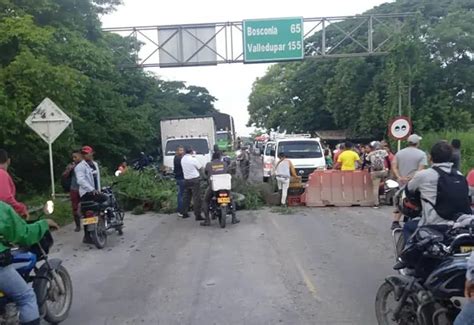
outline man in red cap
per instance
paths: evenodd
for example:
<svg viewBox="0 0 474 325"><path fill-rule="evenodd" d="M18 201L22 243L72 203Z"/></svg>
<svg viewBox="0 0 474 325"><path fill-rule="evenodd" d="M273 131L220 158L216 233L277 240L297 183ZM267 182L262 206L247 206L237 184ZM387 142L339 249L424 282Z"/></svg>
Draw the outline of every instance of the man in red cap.
<svg viewBox="0 0 474 325"><path fill-rule="evenodd" d="M107 199L103 193L101 193L100 174L99 166L93 159L94 151L92 147L88 146L84 146L81 150L84 159L75 167L75 172L77 180L77 184L79 185L79 194L82 202L87 201L103 202ZM85 230L84 243L93 243Z"/></svg>

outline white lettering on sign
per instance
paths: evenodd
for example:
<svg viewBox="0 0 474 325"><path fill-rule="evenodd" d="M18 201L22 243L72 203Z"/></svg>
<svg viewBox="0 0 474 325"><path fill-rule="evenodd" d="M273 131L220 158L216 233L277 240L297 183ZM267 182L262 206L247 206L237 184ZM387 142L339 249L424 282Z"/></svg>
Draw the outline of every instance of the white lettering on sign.
<svg viewBox="0 0 474 325"><path fill-rule="evenodd" d="M249 54L250 53L260 53L271 52L276 53L285 51L286 45L284 44L273 44L268 43L264 44L257 44L253 45L251 44L247 44Z"/></svg>
<svg viewBox="0 0 474 325"><path fill-rule="evenodd" d="M247 36L261 36L270 35L275 36L273 35L278 35L278 28L274 26L272 26L268 28L256 28L248 27L247 30Z"/></svg>

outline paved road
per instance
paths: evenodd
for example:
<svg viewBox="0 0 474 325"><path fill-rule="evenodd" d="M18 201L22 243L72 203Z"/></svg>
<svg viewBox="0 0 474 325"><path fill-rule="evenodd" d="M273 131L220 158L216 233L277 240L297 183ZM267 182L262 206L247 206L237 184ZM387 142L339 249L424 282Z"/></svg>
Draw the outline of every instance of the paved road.
<svg viewBox="0 0 474 325"><path fill-rule="evenodd" d="M297 208L292 215L283 215L269 209L239 213L242 223L223 230L216 227L202 228L194 220L183 220L171 215L159 215L127 216L124 237L110 236L108 248L100 251L80 243L80 235L72 232L72 227L63 228L56 236L55 256L62 257L67 268L71 271L74 284L74 302L70 317L64 324L282 324L375 324L374 307L375 293L384 276L392 272L392 249L389 229L390 209L350 208L315 209Z"/></svg>

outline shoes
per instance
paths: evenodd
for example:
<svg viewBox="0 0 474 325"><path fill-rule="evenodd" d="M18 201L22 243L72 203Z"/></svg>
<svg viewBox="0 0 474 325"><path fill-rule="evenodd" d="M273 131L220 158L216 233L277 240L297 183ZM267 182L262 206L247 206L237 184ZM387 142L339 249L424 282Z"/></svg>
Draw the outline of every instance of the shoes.
<svg viewBox="0 0 474 325"><path fill-rule="evenodd" d="M397 221L393 221L392 223L391 230L399 229L402 228L399 222Z"/></svg>
<svg viewBox="0 0 474 325"><path fill-rule="evenodd" d="M185 214L181 216L183 217L181 218L186 219L190 217L190 215L189 214Z"/></svg>
<svg viewBox="0 0 474 325"><path fill-rule="evenodd" d="M379 209L380 208L379 205L374 205L373 208L375 209Z"/></svg>
<svg viewBox="0 0 474 325"><path fill-rule="evenodd" d="M178 217L183 217L183 214L179 212L177 213Z"/></svg>
<svg viewBox="0 0 474 325"><path fill-rule="evenodd" d="M74 232L80 232L81 231L81 227L80 226L76 226L74 230Z"/></svg>
<svg viewBox="0 0 474 325"><path fill-rule="evenodd" d="M203 221L206 219L204 218L200 215L201 216L197 216L195 220L198 221Z"/></svg>
<svg viewBox="0 0 474 325"><path fill-rule="evenodd" d="M233 224L237 224L240 223L240 219L236 218L233 218L231 223Z"/></svg>
<svg viewBox="0 0 474 325"><path fill-rule="evenodd" d="M206 221L202 222L199 224L202 226L210 226L211 224L209 220Z"/></svg>

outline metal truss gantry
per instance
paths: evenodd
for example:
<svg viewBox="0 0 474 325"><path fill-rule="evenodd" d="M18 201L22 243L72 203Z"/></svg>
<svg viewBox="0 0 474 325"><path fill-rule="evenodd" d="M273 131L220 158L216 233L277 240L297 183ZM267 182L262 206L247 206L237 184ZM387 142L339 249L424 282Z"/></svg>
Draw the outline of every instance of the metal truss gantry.
<svg viewBox="0 0 474 325"><path fill-rule="evenodd" d="M243 40L242 21L236 22L226 22L174 25L139 26L127 27L103 28L107 32L116 33L131 40L131 47L127 49L114 49L118 54L121 50L124 58L122 65L126 67L140 67L144 68L169 66L178 67L204 65L213 65L227 63L243 63ZM394 43L395 35L399 34L409 18L414 16L414 13L399 13L395 14L382 14L347 16L304 18L305 59L332 58L345 58L366 56L383 55L387 54ZM166 49L167 44L178 34L183 35L197 44L192 52L178 58L174 56ZM204 51L214 54L217 59L207 62L196 62L196 58ZM160 60L160 55L166 55L174 61L171 65L164 65ZM212 30L212 34L200 35L194 30ZM165 38L160 32L164 30L172 31L167 33Z"/></svg>

